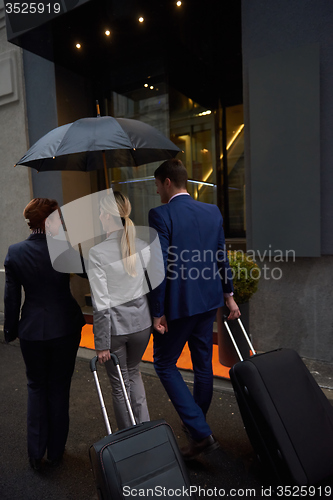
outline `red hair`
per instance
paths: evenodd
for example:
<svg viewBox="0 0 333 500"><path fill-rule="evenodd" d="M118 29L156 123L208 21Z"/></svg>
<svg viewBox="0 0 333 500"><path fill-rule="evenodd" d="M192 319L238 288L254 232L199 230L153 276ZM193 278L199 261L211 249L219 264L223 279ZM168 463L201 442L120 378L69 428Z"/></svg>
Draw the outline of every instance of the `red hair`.
<svg viewBox="0 0 333 500"><path fill-rule="evenodd" d="M25 208L23 214L31 230L40 229L45 230L45 219L52 213L59 208L57 201L53 199L43 198L36 198L31 200Z"/></svg>

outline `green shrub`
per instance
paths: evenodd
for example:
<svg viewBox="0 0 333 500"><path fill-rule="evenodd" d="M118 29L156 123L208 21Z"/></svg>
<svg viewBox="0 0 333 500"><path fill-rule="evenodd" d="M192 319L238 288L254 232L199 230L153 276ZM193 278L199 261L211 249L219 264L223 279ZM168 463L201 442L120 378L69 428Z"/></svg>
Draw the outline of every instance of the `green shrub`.
<svg viewBox="0 0 333 500"><path fill-rule="evenodd" d="M256 263L242 251L228 251L228 257L233 276L234 294L235 301L239 304L246 303L257 290L260 276L260 269Z"/></svg>

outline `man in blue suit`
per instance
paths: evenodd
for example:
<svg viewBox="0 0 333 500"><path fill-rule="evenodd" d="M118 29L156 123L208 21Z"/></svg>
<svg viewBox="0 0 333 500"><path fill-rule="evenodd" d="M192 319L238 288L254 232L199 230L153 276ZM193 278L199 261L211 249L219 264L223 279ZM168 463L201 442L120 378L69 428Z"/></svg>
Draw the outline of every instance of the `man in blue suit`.
<svg viewBox="0 0 333 500"><path fill-rule="evenodd" d="M162 284L150 292L151 310L154 322L154 367L171 400L191 438L189 446L182 450L184 458L188 460L195 459L199 454L210 452L219 446L206 420L206 414L211 402L213 391L213 380L212 363L213 325L218 307L225 303L230 310L229 319L237 319L240 315L239 309L233 298L233 287L230 268L226 253L221 214L217 206L195 201L187 192L187 172L181 161L173 159L165 162L155 170L155 183L163 205L149 211L149 225L158 231L163 254L166 276ZM178 359L187 341L190 350L194 374L193 397L176 366Z"/></svg>

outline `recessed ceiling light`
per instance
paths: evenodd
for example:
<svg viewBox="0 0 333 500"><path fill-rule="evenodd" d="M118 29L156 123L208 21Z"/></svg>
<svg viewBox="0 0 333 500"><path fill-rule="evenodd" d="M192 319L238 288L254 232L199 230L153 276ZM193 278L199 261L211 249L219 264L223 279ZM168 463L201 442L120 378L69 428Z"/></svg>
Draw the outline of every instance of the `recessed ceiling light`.
<svg viewBox="0 0 333 500"><path fill-rule="evenodd" d="M106 30L105 33L106 36L110 36L111 32L108 30Z"/></svg>
<svg viewBox="0 0 333 500"><path fill-rule="evenodd" d="M78 43L74 46L78 49L81 49L81 45L82 44Z"/></svg>
<svg viewBox="0 0 333 500"><path fill-rule="evenodd" d="M138 21L141 23L145 22L144 21L144 19L141 15L141 17L139 17Z"/></svg>
<svg viewBox="0 0 333 500"><path fill-rule="evenodd" d="M144 87L146 87L147 89L148 85L147 82L146 84L145 82Z"/></svg>
<svg viewBox="0 0 333 500"><path fill-rule="evenodd" d="M183 3L179 0L176 2L177 7L180 7L182 4Z"/></svg>
<svg viewBox="0 0 333 500"><path fill-rule="evenodd" d="M154 87L152 84L150 87L151 90L155 88Z"/></svg>

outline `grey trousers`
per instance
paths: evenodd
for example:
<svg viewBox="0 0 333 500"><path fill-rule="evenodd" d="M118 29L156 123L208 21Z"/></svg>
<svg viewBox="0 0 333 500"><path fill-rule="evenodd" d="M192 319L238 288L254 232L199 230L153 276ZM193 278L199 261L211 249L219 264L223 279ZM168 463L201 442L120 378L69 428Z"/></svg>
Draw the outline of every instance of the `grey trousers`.
<svg viewBox="0 0 333 500"><path fill-rule="evenodd" d="M150 420L146 399L146 395L139 367L140 362L149 341L152 328L150 327L142 331L126 335L111 336L111 351L117 355L120 365L128 395L137 424L139 423ZM129 417L117 372L117 371L111 359L104 364L111 383L114 410L117 423L119 430L131 426L132 424Z"/></svg>

